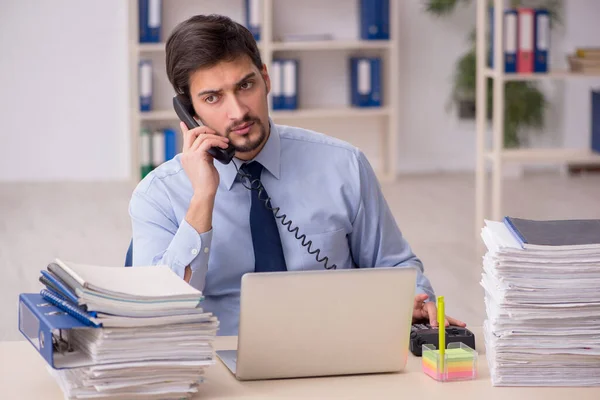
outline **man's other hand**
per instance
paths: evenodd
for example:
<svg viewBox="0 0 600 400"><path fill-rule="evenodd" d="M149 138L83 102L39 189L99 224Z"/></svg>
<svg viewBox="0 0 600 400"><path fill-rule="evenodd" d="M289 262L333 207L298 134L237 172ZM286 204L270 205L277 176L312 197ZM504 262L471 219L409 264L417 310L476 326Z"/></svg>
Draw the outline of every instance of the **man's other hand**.
<svg viewBox="0 0 600 400"><path fill-rule="evenodd" d="M437 315L437 308L435 302L425 302L428 298L428 294L420 294L415 296L413 312L413 323L420 320L428 319L431 326L436 327L438 326ZM450 325L462 327L466 327L466 324L463 322L453 318L446 315L445 322L445 326L450 326Z"/></svg>

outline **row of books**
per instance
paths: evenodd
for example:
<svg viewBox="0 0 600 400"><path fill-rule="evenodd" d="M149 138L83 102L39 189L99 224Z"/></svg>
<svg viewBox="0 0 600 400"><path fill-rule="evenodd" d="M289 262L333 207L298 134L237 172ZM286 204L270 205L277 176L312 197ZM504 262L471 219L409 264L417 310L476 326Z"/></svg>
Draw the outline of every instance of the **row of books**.
<svg viewBox="0 0 600 400"><path fill-rule="evenodd" d="M359 25L360 38L364 40L389 40L389 0L360 0L359 17ZM139 24L139 43L157 43L162 41L162 0L138 0ZM261 40L262 0L245 0L245 24L248 29L253 35L256 41Z"/></svg>
<svg viewBox="0 0 600 400"><path fill-rule="evenodd" d="M65 399L175 399L190 398L204 380L205 370L215 364L214 340L220 323L215 316L201 308L203 294L178 277L168 266L115 267L77 264L57 259L42 270L39 279L43 286L39 293L22 293L19 297L19 330L47 362L50 375L56 380L62 391Z"/></svg>
<svg viewBox="0 0 600 400"><path fill-rule="evenodd" d="M175 130L170 128L158 129L152 130L146 127L142 127L140 137L140 173L142 179L150 172L161 164L174 158L178 152L177 135Z"/></svg>
<svg viewBox="0 0 600 400"><path fill-rule="evenodd" d="M504 10L503 25L503 63L505 73L548 73L548 67L550 40L550 19L548 10L541 8L512 8ZM490 10L490 33L489 41L490 45L489 62L490 67L494 69L494 35L496 31L494 23L494 10L493 6Z"/></svg>
<svg viewBox="0 0 600 400"><path fill-rule="evenodd" d="M382 105L382 62L381 57L349 57L350 81L350 105L357 107L378 107ZM298 110L299 74L299 61L295 59L275 58L272 63L270 70L272 89L272 105L274 110ZM153 111L153 68L151 60L140 60L139 65L139 92L140 112Z"/></svg>

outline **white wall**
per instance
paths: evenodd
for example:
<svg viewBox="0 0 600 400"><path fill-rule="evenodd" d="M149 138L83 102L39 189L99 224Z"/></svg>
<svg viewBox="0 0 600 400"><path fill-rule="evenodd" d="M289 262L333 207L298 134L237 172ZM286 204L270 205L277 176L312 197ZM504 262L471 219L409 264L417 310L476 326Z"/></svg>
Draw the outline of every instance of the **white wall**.
<svg viewBox="0 0 600 400"><path fill-rule="evenodd" d="M129 161L127 57L126 1L120 0L86 1L76 0L1 0L0 13L0 181L95 180L111 180L128 179Z"/></svg>
<svg viewBox="0 0 600 400"><path fill-rule="evenodd" d="M3 0L0 16L0 117L0 180L103 180L126 179L129 173L129 151L126 0L89 1L61 0L46 2L31 0ZM401 102L398 159L399 172L426 172L448 170L472 170L475 162L475 122L458 120L455 111L447 112L445 107L450 95L455 63L467 48L467 34L475 22L475 7L460 7L452 17L439 19L425 13L422 0L401 0L400 67ZM587 146L589 138L589 89L598 79L564 82L547 82L545 90L551 103L546 128L542 134L532 135L532 144L538 146L560 145ZM355 0L307 1L303 4L290 0L276 0L276 30L292 32L301 28L315 32L334 32L340 37L355 37L357 27L346 22L357 12L346 4ZM593 20L600 10L600 3L596 0L565 1L565 27L552 31L552 66L565 67L564 55L578 46L597 45L600 27ZM316 88L332 86L328 79L316 76L322 69L330 78L338 66L339 56L327 53L302 55L314 68L305 71L311 75L307 93ZM368 131L369 124L379 124L381 119L365 122L365 135L345 138L366 149L377 164L381 154ZM336 104L345 92L339 81L319 99L319 104ZM350 13L335 20L318 16L337 9ZM228 0L218 7L241 7L242 1ZM316 11L315 18L300 13L309 6ZM352 121L331 122L342 130Z"/></svg>

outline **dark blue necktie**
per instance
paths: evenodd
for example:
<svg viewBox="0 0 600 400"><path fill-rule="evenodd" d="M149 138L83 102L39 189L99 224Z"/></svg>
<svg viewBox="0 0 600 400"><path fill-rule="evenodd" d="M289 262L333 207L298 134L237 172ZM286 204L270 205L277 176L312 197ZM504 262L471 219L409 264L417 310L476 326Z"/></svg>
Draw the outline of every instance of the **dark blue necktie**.
<svg viewBox="0 0 600 400"><path fill-rule="evenodd" d="M250 224L255 260L255 272L262 272L283 271L287 270L280 236L277 227L277 222L272 210L270 210L266 207L265 203L269 196L263 187L259 200L259 190L251 190ZM255 189L259 187L258 182L253 182L260 179L263 166L254 160L252 163L241 165L241 170L252 177L252 182L251 187ZM270 201L268 206L271 207Z"/></svg>

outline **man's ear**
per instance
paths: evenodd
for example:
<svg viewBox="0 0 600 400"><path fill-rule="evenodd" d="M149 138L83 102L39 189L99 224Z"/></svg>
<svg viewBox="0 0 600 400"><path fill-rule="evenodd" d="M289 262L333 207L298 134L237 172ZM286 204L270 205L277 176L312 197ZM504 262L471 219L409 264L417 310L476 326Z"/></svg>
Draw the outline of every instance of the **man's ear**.
<svg viewBox="0 0 600 400"><path fill-rule="evenodd" d="M265 65L264 63L261 70L261 74L265 82L266 86L266 94L269 94L270 92L271 86L270 77L267 71L266 63Z"/></svg>

